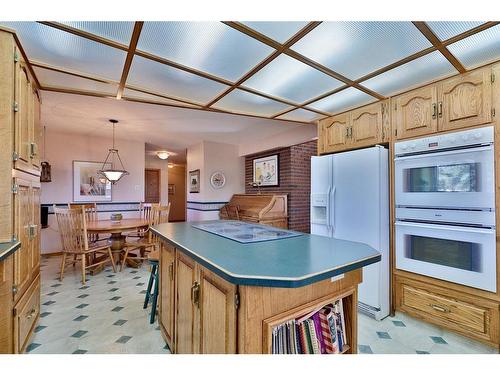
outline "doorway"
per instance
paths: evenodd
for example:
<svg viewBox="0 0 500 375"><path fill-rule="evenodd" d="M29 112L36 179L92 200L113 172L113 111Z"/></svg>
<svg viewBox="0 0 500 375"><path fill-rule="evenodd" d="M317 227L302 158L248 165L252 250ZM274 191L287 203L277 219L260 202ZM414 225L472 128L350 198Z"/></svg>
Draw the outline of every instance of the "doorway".
<svg viewBox="0 0 500 375"><path fill-rule="evenodd" d="M161 169L153 169L145 168L145 194L144 201L147 203L160 203L161 189L160 185L161 177Z"/></svg>

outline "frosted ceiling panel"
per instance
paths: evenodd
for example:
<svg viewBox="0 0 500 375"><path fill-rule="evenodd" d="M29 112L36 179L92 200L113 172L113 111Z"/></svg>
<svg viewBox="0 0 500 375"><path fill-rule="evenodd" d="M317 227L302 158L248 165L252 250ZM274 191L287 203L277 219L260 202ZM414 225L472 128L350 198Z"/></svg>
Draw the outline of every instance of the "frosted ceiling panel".
<svg viewBox="0 0 500 375"><path fill-rule="evenodd" d="M295 102L300 103L341 86L343 83L321 72L286 55L280 55L251 78L243 83L243 85L274 96L284 98Z"/></svg>
<svg viewBox="0 0 500 375"><path fill-rule="evenodd" d="M129 46L134 26L134 22L99 21L76 21L74 22L60 22L64 24L83 31L88 32Z"/></svg>
<svg viewBox="0 0 500 375"><path fill-rule="evenodd" d="M233 112L238 112L250 114L254 114L264 116L270 116L276 113L284 110L289 107L288 105L272 100L240 90L236 89L214 104L213 107Z"/></svg>
<svg viewBox="0 0 500 375"><path fill-rule="evenodd" d="M273 22L255 21L250 21L248 22L242 22L242 23L260 33L265 35L274 40L281 43L284 43L309 23L307 22L297 22L277 21Z"/></svg>
<svg viewBox="0 0 500 375"><path fill-rule="evenodd" d="M283 119L294 121L303 121L307 122L312 121L319 117L325 117L315 112L314 112L302 109L297 109L292 111L278 117L276 118Z"/></svg>
<svg viewBox="0 0 500 375"><path fill-rule="evenodd" d="M15 30L26 53L29 59L45 63L46 64L69 70L77 71L113 80L119 80L121 76L126 56L126 52L47 26L34 22L4 22L2 24Z"/></svg>
<svg viewBox="0 0 500 375"><path fill-rule="evenodd" d="M139 56L135 56L127 79L127 84L137 86L174 97L186 99L203 104L209 101L227 88L227 86L205 78L177 69L168 66Z"/></svg>
<svg viewBox="0 0 500 375"><path fill-rule="evenodd" d="M49 86L70 89L88 91L109 94L115 96L117 93L118 85L99 82L71 75L37 67L34 67L35 73L42 86Z"/></svg>
<svg viewBox="0 0 500 375"><path fill-rule="evenodd" d="M272 48L220 22L146 22L143 27L138 44L138 49L229 80L235 81L274 51Z"/></svg>
<svg viewBox="0 0 500 375"><path fill-rule="evenodd" d="M443 56L440 52L436 51L386 72L366 81L360 83L368 88L385 96L392 95L416 85L424 84L438 78L451 75L457 73L455 69Z"/></svg>
<svg viewBox="0 0 500 375"><path fill-rule="evenodd" d="M432 45L411 22L323 22L292 47L292 49L312 59L353 80L357 79L367 74L426 48Z"/></svg>
<svg viewBox="0 0 500 375"><path fill-rule="evenodd" d="M171 104L184 106L195 107L185 103L172 100L158 96L150 94L145 93L131 89L125 88L122 97L125 98L137 99L154 102L158 102L167 104Z"/></svg>
<svg viewBox="0 0 500 375"><path fill-rule="evenodd" d="M450 38L474 28L484 23L485 22L463 21L434 21L430 22L426 22L431 29L442 42Z"/></svg>
<svg viewBox="0 0 500 375"><path fill-rule="evenodd" d="M319 110L332 113L338 113L349 109L354 108L376 101L377 99L357 89L351 87L337 93L320 100L312 103L307 106Z"/></svg>
<svg viewBox="0 0 500 375"><path fill-rule="evenodd" d="M500 25L497 25L479 33L448 46L449 51L467 68L470 68L485 64L500 59Z"/></svg>

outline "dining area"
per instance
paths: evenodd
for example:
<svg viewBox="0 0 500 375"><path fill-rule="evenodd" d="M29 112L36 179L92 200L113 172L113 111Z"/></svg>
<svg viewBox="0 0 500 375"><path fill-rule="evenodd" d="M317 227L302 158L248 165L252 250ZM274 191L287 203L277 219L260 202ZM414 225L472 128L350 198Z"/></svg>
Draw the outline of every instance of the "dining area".
<svg viewBox="0 0 500 375"><path fill-rule="evenodd" d="M61 255L58 279L60 283L64 283L64 277L69 268L74 272L80 272L81 287L85 288L89 279L102 273L109 265L114 273L121 273L128 269L135 269L149 266L150 272L143 306L145 310L151 303L150 323L155 322L158 288L159 240L150 229L152 226L168 222L170 204L150 203L140 202L136 215L124 218L121 213L112 213L108 218L104 217L104 213L99 213L97 203L68 203L66 207L54 206L53 210L56 220L61 242Z"/></svg>

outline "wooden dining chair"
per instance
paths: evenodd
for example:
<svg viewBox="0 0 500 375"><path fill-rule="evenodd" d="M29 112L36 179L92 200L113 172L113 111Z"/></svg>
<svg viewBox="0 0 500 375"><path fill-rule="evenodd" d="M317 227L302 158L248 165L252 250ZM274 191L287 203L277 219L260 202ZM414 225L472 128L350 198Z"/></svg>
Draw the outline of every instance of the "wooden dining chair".
<svg viewBox="0 0 500 375"><path fill-rule="evenodd" d="M120 271L122 271L130 252L139 251L139 253L134 255L134 260L144 260L148 259L148 254L156 249L159 244L159 239L150 229L151 226L169 222L168 220L171 203L169 202L166 206L158 205L154 205L151 210L150 226L146 229L145 234L142 238L135 242L126 242L126 249L120 267Z"/></svg>
<svg viewBox="0 0 500 375"><path fill-rule="evenodd" d="M68 203L68 208L72 209L75 208L83 208L86 220L86 222L98 220L97 203ZM105 241L109 238L100 238L98 233L88 233L88 239L90 244L94 244L100 241Z"/></svg>
<svg viewBox="0 0 500 375"><path fill-rule="evenodd" d="M116 269L110 246L109 245L101 246L89 246L86 215L84 207L70 208L66 209L62 208L58 208L54 206L54 211L59 228L63 253L61 262L60 281L62 281L67 258L68 255L74 255L74 259L69 262L74 265L77 261L79 255L81 262L82 284L85 285L86 281L86 270L111 261L112 268L115 273ZM90 259L96 259L92 263Z"/></svg>
<svg viewBox="0 0 500 375"><path fill-rule="evenodd" d="M145 220L146 220L151 223L153 214L153 207L158 206L159 206L159 203L150 203L140 202L139 209L139 218ZM147 231L147 227L146 229L142 228L140 228L135 231L129 233L125 233L123 234L127 237L134 238L142 238L146 235Z"/></svg>

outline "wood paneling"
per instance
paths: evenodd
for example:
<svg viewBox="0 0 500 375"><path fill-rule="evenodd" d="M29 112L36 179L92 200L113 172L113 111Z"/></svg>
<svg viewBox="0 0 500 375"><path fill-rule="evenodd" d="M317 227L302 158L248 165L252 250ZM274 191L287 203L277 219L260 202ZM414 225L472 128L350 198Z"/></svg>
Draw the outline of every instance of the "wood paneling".
<svg viewBox="0 0 500 375"><path fill-rule="evenodd" d="M352 135L351 136L353 144L357 147L369 146L380 142L384 139L383 132L383 116L384 102L379 102L358 109L351 112L351 125L352 129L351 131Z"/></svg>
<svg viewBox="0 0 500 375"><path fill-rule="evenodd" d="M40 280L38 276L32 283L27 291L15 306L14 311L14 349L15 353L22 353L26 348L31 334L36 326L40 313Z"/></svg>
<svg viewBox="0 0 500 375"><path fill-rule="evenodd" d="M345 113L321 121L322 125L323 148L324 152L329 153L339 151L345 148L349 141L349 133L348 133L351 123L350 113Z"/></svg>

